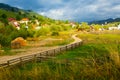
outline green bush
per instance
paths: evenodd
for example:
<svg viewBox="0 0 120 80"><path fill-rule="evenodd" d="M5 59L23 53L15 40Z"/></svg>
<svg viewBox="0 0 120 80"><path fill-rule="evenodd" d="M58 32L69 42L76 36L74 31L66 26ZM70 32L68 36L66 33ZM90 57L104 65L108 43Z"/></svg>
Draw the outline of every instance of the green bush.
<svg viewBox="0 0 120 80"><path fill-rule="evenodd" d="M62 31L64 29L59 25L51 25L50 29L52 30L50 31Z"/></svg>
<svg viewBox="0 0 120 80"><path fill-rule="evenodd" d="M59 32L52 32L52 34L50 35L55 36L59 36Z"/></svg>
<svg viewBox="0 0 120 80"><path fill-rule="evenodd" d="M38 37L43 35L44 36L48 34L49 32L50 34L50 29L46 27L44 27L39 30L35 32L34 37Z"/></svg>
<svg viewBox="0 0 120 80"><path fill-rule="evenodd" d="M0 34L0 44L3 46L10 46L11 40L12 40L10 36L5 36L7 35Z"/></svg>

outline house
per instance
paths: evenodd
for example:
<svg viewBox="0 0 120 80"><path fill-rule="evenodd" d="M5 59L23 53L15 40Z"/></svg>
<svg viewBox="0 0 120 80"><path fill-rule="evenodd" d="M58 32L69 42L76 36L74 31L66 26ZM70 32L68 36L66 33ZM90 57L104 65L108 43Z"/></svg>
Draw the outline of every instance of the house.
<svg viewBox="0 0 120 80"><path fill-rule="evenodd" d="M8 18L9 24L10 24L15 27L16 27L18 31L20 29L20 25L17 20L16 22L16 19L12 18Z"/></svg>
<svg viewBox="0 0 120 80"><path fill-rule="evenodd" d="M120 23L118 26L118 30L120 30Z"/></svg>
<svg viewBox="0 0 120 80"><path fill-rule="evenodd" d="M26 23L24 24L28 25L29 19L28 18L24 18L20 21L18 22L22 23Z"/></svg>
<svg viewBox="0 0 120 80"><path fill-rule="evenodd" d="M16 21L14 21L13 24L19 31L20 29L20 24Z"/></svg>
<svg viewBox="0 0 120 80"><path fill-rule="evenodd" d="M72 27L73 29L76 25L74 22L70 22L70 24Z"/></svg>
<svg viewBox="0 0 120 80"><path fill-rule="evenodd" d="M112 30L118 30L118 27L110 27L107 29Z"/></svg>
<svg viewBox="0 0 120 80"><path fill-rule="evenodd" d="M41 26L38 26L34 28L37 30L41 29Z"/></svg>
<svg viewBox="0 0 120 80"><path fill-rule="evenodd" d="M39 25L41 23L37 20L35 20L36 24Z"/></svg>
<svg viewBox="0 0 120 80"><path fill-rule="evenodd" d="M99 28L99 31L104 31L106 29L102 28Z"/></svg>
<svg viewBox="0 0 120 80"><path fill-rule="evenodd" d="M45 27L49 27L49 25L47 24L43 24L40 26Z"/></svg>

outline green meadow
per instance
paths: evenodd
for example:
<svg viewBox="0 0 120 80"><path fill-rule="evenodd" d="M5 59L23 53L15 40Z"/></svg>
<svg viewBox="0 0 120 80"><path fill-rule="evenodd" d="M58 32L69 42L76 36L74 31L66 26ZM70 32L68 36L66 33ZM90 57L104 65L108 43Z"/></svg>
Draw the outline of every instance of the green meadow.
<svg viewBox="0 0 120 80"><path fill-rule="evenodd" d="M84 44L79 47L71 50L63 52L56 56L55 56L56 58L41 62L32 63L28 63L18 67L19 66L9 68L1 69L0 72L0 80L119 80L120 70L120 60L119 56L120 50L120 32L118 31L106 31L102 32L88 32L90 33L79 32L78 37L82 39Z"/></svg>

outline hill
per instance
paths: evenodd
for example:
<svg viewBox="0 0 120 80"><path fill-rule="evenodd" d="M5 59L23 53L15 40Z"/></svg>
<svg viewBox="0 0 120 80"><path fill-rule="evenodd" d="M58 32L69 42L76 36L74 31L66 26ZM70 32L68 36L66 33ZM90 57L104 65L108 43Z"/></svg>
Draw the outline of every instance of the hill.
<svg viewBox="0 0 120 80"><path fill-rule="evenodd" d="M48 35L52 36L56 36L56 35L58 36L60 32L64 31L71 30L71 24L67 21L54 20L44 16L42 16L31 10L25 10L14 7L12 7L6 4L0 3L0 45L7 47L10 47L11 41L18 37L21 37L25 39L30 38L39 38L41 36L50 36Z"/></svg>
<svg viewBox="0 0 120 80"><path fill-rule="evenodd" d="M41 21L44 21L49 18L42 16L35 12L31 10L25 10L14 7L11 6L3 3L0 3L0 21L4 23L7 23L7 19L10 18L15 18L17 20L21 20L23 18L28 18L32 20L37 18L38 20L38 18L41 19L43 20Z"/></svg>
<svg viewBox="0 0 120 80"><path fill-rule="evenodd" d="M110 18L105 20L95 21L89 22L89 24L105 24L107 22L108 23L115 22L119 22L120 20L120 18L114 18L116 19Z"/></svg>
<svg viewBox="0 0 120 80"><path fill-rule="evenodd" d="M22 11L26 11L15 7L12 7L12 6L2 3L0 3L0 9L3 9L9 11L15 12L19 12L21 10Z"/></svg>

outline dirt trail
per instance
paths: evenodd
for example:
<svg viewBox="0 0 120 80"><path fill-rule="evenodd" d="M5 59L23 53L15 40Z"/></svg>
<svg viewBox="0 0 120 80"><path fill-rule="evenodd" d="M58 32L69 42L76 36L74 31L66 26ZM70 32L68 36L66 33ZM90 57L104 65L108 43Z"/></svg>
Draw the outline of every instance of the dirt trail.
<svg viewBox="0 0 120 80"><path fill-rule="evenodd" d="M71 43L74 43L82 41L80 38L76 37L77 35L78 34L73 34L75 35L72 35L72 37L74 40L75 41Z"/></svg>
<svg viewBox="0 0 120 80"><path fill-rule="evenodd" d="M53 49L58 47L60 46L56 46L54 47L39 47L26 49L24 50L23 48L22 52L17 53L19 54L8 56L0 56L0 64L3 63L7 62L9 60L20 57L29 55L39 53L46 50ZM72 35L72 37L74 40L74 42L71 42L73 43L81 41L83 41L77 37L76 38L77 34L73 34L75 35ZM70 44L71 44L72 43L70 43Z"/></svg>

